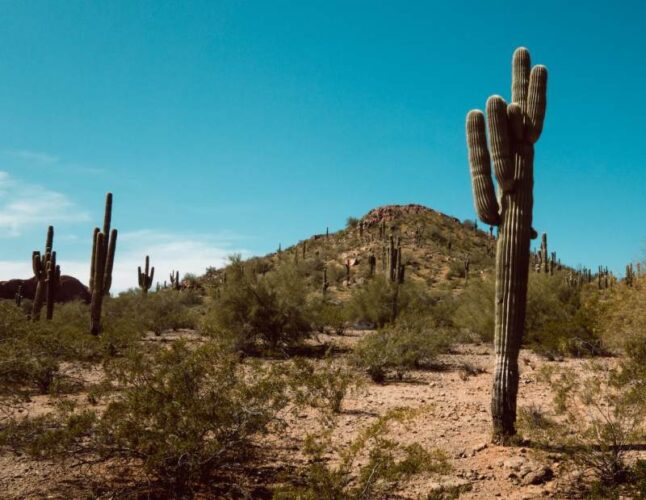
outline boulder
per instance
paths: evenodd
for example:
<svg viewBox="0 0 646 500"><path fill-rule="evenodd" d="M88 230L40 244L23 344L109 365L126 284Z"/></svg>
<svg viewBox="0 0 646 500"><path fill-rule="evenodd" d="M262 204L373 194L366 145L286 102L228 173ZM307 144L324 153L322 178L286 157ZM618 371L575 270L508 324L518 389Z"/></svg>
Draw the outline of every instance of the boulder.
<svg viewBox="0 0 646 500"><path fill-rule="evenodd" d="M66 275L62 275L60 279L60 284L56 296L56 302L68 302L76 300L81 300L89 304L91 297L88 288L82 283L74 277ZM19 287L22 286L22 296L27 299L33 300L36 288L36 279L34 277L25 280L21 279L14 279L6 281L0 281L0 299L14 299Z"/></svg>

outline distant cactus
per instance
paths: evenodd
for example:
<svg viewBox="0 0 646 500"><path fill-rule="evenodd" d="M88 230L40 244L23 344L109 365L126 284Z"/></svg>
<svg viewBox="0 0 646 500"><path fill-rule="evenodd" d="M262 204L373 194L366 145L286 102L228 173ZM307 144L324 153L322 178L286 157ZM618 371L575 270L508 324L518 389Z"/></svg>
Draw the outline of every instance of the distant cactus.
<svg viewBox="0 0 646 500"><path fill-rule="evenodd" d="M524 48L518 48L513 55L512 103L508 105L500 96L490 97L487 103L490 155L485 132L485 115L477 109L468 113L466 127L474 200L478 215L484 223L499 227L496 262L495 339L496 365L494 377L492 404L493 442L505 443L509 437L515 434L516 406L519 376L518 369L518 355L524 331L530 248L530 240L536 232L532 229L534 145L542 131L546 105L547 70L542 65L531 68L529 52ZM491 156L499 188L500 204L498 200L491 175Z"/></svg>
<svg viewBox="0 0 646 500"><path fill-rule="evenodd" d="M101 331L101 316L103 297L108 294L111 287L112 279L112 273L118 233L116 229L111 229L112 199L112 193L107 193L105 207L103 229L95 228L93 234L93 243L90 282L91 303L90 310L91 321L90 330L93 335L98 335Z"/></svg>
<svg viewBox="0 0 646 500"><path fill-rule="evenodd" d="M470 260L469 256L467 256L464 261L464 268L465 284L468 283L470 266Z"/></svg>
<svg viewBox="0 0 646 500"><path fill-rule="evenodd" d="M42 256L39 251L32 252L32 269L37 282L36 289L32 306L32 313L31 317L34 322L40 320L40 313L46 298L46 294L47 266L52 257L53 251L53 246L54 230L53 226L49 226L47 231L45 251Z"/></svg>
<svg viewBox="0 0 646 500"><path fill-rule="evenodd" d="M148 254L145 258L145 268L143 273L140 266L138 268L138 284L142 291L142 295L146 296L148 291L151 287L153 282L154 274L154 265L149 271L149 257Z"/></svg>
<svg viewBox="0 0 646 500"><path fill-rule="evenodd" d="M22 285L19 285L18 287L15 295L14 298L16 305L16 306L20 308L22 304L23 295L22 294Z"/></svg>
<svg viewBox="0 0 646 500"><path fill-rule="evenodd" d="M376 265L376 259L375 254L371 252L368 257L369 271L369 276L371 277L375 275Z"/></svg>
<svg viewBox="0 0 646 500"><path fill-rule="evenodd" d="M351 264L349 259L346 259L346 261L344 264L344 265L346 272L346 281L348 286L350 285L351 277Z"/></svg>
<svg viewBox="0 0 646 500"><path fill-rule="evenodd" d="M326 297L327 291L329 287L329 283L327 277L327 268L324 268L323 271L322 293L324 299Z"/></svg>
<svg viewBox="0 0 646 500"><path fill-rule="evenodd" d="M547 232L542 234L540 251L541 257L541 268L542 272L547 273L549 272L548 246L547 241Z"/></svg>
<svg viewBox="0 0 646 500"><path fill-rule="evenodd" d="M54 308L56 297L60 282L61 271L60 266L56 264L56 252L52 252L52 256L50 260L47 264L47 275L46 284L47 288L46 292L47 296L46 317L47 321L53 319Z"/></svg>
<svg viewBox="0 0 646 500"><path fill-rule="evenodd" d="M170 274L170 278L171 288L175 290L180 290L180 288L179 271L174 271L173 269ZM226 281L226 273L225 275L225 283Z"/></svg>
<svg viewBox="0 0 646 500"><path fill-rule="evenodd" d="M634 283L635 279L633 264L631 263L626 266L626 269L625 282L628 287L632 287Z"/></svg>

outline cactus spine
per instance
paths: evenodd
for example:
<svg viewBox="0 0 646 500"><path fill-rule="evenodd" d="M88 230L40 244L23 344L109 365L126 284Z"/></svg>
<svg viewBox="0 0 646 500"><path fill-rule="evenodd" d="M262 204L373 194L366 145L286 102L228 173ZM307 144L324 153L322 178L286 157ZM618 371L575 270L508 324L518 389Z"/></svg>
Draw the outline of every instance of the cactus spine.
<svg viewBox="0 0 646 500"><path fill-rule="evenodd" d="M149 258L148 254L145 258L145 268L143 274L141 268L142 267L138 267L138 284L142 291L142 295L146 296L149 289L151 288L154 276L154 266L151 268L149 268Z"/></svg>
<svg viewBox="0 0 646 500"><path fill-rule="evenodd" d="M93 335L98 335L101 330L101 314L103 297L109 294L112 281L112 274L118 231L111 228L112 200L112 193L107 193L104 216L103 229L95 228L93 234L93 243L91 265L90 287L91 297L91 319L90 330Z"/></svg>
<svg viewBox="0 0 646 500"><path fill-rule="evenodd" d="M530 247L530 239L536 234L532 228L534 144L542 132L546 103L547 69L541 65L531 67L529 51L523 47L514 52L512 66L512 101L509 105L499 96L491 96L487 102L490 155L485 132L485 115L479 110L470 111L467 116L466 130L474 201L478 215L484 223L499 227L496 260L495 342L496 361L492 399L493 441L503 443L515 433L516 405L518 386L518 355L524 331ZM495 191L491 171L491 157L498 184L500 204Z"/></svg>

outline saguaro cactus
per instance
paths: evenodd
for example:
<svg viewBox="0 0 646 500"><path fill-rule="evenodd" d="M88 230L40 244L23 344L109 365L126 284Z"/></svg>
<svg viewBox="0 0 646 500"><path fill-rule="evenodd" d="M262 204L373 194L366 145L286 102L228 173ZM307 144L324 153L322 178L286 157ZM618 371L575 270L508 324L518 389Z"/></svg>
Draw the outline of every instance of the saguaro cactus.
<svg viewBox="0 0 646 500"><path fill-rule="evenodd" d="M19 285L17 289L17 291L14 297L15 302L17 307L21 308L23 296L22 293L22 285Z"/></svg>
<svg viewBox="0 0 646 500"><path fill-rule="evenodd" d="M485 117L481 110L470 111L467 116L466 129L474 202L479 217L485 223L499 227L496 257L495 332L496 363L492 396L493 442L506 442L508 437L515 434L516 406L519 376L518 369L518 355L524 331L530 247L530 241L536 234L532 227L534 145L542 131L546 105L547 69L542 65L531 67L529 51L523 47L514 52L512 66L512 102L508 106L501 96L491 96L487 102L487 120L489 132L489 148L485 133ZM491 173L491 157L498 186L498 198L495 191Z"/></svg>
<svg viewBox="0 0 646 500"><path fill-rule="evenodd" d="M46 317L47 321L53 319L54 308L57 290L59 286L61 273L60 266L56 264L56 252L52 252L51 258L47 265L46 292L47 296Z"/></svg>
<svg viewBox="0 0 646 500"><path fill-rule="evenodd" d="M180 290L180 288L179 271L171 271L170 276L170 278L171 288L175 290ZM226 273L225 275L225 279L226 277ZM225 281L226 283L226 278Z"/></svg>
<svg viewBox="0 0 646 500"><path fill-rule="evenodd" d="M47 266L52 257L53 240L54 236L54 227L49 225L46 238L45 252L42 256L39 251L32 252L32 268L37 282L36 289L32 306L32 321L39 321L42 307L45 301L46 295Z"/></svg>
<svg viewBox="0 0 646 500"><path fill-rule="evenodd" d="M138 284L142 291L142 295L146 296L148 291L151 287L153 282L154 272L154 266L149 270L149 258L148 254L145 258L145 268L143 274L141 268L142 267L138 267Z"/></svg>
<svg viewBox="0 0 646 500"><path fill-rule="evenodd" d="M101 330L101 314L103 297L108 294L111 286L112 278L112 274L118 231L115 229L110 229L111 224L112 202L112 193L107 193L105 207L103 229L95 228L93 234L93 246L92 250L90 284L91 300L90 312L91 318L90 330L93 335L98 335Z"/></svg>
<svg viewBox="0 0 646 500"><path fill-rule="evenodd" d="M323 271L322 291L322 295L324 299L325 299L329 285L329 283L327 279L327 268L324 268Z"/></svg>

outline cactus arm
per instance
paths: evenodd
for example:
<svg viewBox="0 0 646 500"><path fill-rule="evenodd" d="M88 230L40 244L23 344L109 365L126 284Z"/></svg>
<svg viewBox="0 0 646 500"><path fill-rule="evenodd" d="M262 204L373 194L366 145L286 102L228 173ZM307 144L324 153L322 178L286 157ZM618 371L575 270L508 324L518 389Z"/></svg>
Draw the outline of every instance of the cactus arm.
<svg viewBox="0 0 646 500"><path fill-rule="evenodd" d="M97 243L96 245L98 234L101 230L97 227L95 227L93 233L93 238L91 260L91 266L89 284L89 293L92 294L93 286L94 282L95 268L96 253Z"/></svg>
<svg viewBox="0 0 646 500"><path fill-rule="evenodd" d="M490 130L489 138L491 153L495 173L498 183L504 194L512 191L514 184L514 159L512 155L509 131L507 111L507 105L503 98L499 96L491 96L487 102L487 113L489 132Z"/></svg>
<svg viewBox="0 0 646 500"><path fill-rule="evenodd" d="M105 267L103 287L105 295L108 295L111 287L112 280L112 276L117 239L118 233L118 229L112 229L110 235L109 241L109 245L103 245L107 247L107 253L105 256ZM104 233L104 235L107 239L107 233Z"/></svg>
<svg viewBox="0 0 646 500"><path fill-rule="evenodd" d="M54 231L54 227L52 226L48 226L48 230L46 239L45 252L46 253L51 253L53 246Z"/></svg>
<svg viewBox="0 0 646 500"><path fill-rule="evenodd" d="M107 193L106 196L105 210L104 215L103 230L103 234L107 237L110 233L111 222L112 206L113 197L112 193ZM107 245L108 241L104 241L104 245L108 246Z"/></svg>
<svg viewBox="0 0 646 500"><path fill-rule="evenodd" d="M474 201L476 211L481 220L487 224L496 226L500 223L499 208L491 175L491 168L489 152L487 147L484 114L478 110L471 110L467 116L466 131Z"/></svg>
<svg viewBox="0 0 646 500"><path fill-rule="evenodd" d="M512 102L517 103L525 114L527 110L528 92L531 62L529 52L525 47L521 47L515 50L512 59Z"/></svg>
<svg viewBox="0 0 646 500"><path fill-rule="evenodd" d="M153 282L154 276L154 272L155 270L154 265L151 269L149 281L149 287Z"/></svg>
<svg viewBox="0 0 646 500"><path fill-rule="evenodd" d="M547 69L543 65L538 65L531 69L528 93L527 120L527 138L530 143L534 144L540 136L543 128L546 106Z"/></svg>

